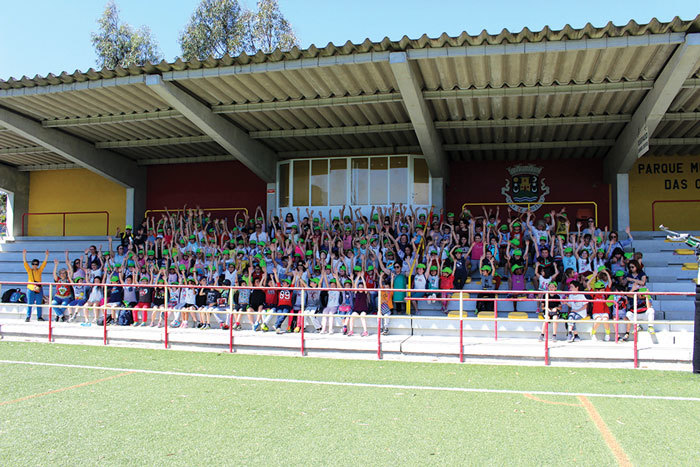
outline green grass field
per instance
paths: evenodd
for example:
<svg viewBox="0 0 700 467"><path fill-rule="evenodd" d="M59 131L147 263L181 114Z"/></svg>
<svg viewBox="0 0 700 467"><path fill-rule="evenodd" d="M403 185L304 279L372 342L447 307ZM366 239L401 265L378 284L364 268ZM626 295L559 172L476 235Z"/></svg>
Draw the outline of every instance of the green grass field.
<svg viewBox="0 0 700 467"><path fill-rule="evenodd" d="M635 465L698 465L700 458L700 401L587 397L609 432L601 428L576 396L536 394L531 398L522 393L466 392L417 388L347 386L309 383L313 381L452 388L668 396L700 398L700 376L687 373L633 370L583 369L362 361L244 355L1 342L0 360L104 367L108 369L0 363L0 451L3 465L148 464L186 465L219 464L297 465L552 464L616 465L627 458ZM308 383L204 377L208 374L304 380ZM128 369L182 373L190 375L132 372Z"/></svg>

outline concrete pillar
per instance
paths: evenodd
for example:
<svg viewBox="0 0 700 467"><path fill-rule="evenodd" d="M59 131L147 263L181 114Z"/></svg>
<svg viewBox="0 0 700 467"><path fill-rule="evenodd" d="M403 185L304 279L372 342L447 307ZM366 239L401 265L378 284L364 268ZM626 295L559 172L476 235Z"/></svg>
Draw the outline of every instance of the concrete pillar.
<svg viewBox="0 0 700 467"><path fill-rule="evenodd" d="M432 178L432 183L431 187L432 195L432 203L436 208L440 209L444 208L445 192L445 184L443 178Z"/></svg>
<svg viewBox="0 0 700 467"><path fill-rule="evenodd" d="M134 226L134 230L136 228L135 224L139 224L144 216L146 208L146 189L126 188L126 224ZM110 226L110 230L116 232L116 227L121 227L123 231L124 226L115 226Z"/></svg>
<svg viewBox="0 0 700 467"><path fill-rule="evenodd" d="M621 231L630 225L629 196L629 179L628 174L624 173L622 174L618 173L615 178L612 189L613 224L612 228L615 230Z"/></svg>
<svg viewBox="0 0 700 467"><path fill-rule="evenodd" d="M8 237L16 237L21 235L22 229L22 216L29 211L29 172L21 172L12 167L0 164L0 188L8 194L6 211L7 217L6 223Z"/></svg>
<svg viewBox="0 0 700 467"><path fill-rule="evenodd" d="M274 216L277 212L277 202L276 183L268 183L266 188L267 192L266 197L266 212L265 210L266 217L269 213L272 209Z"/></svg>

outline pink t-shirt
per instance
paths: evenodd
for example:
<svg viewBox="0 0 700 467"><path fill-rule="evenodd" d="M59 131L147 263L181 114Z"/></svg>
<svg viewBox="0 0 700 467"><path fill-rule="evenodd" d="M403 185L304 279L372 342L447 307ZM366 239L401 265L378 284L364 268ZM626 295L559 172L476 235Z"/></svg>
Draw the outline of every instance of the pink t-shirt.
<svg viewBox="0 0 700 467"><path fill-rule="evenodd" d="M343 248L344 250L348 250L352 248L352 242L353 238L352 235L346 235L343 239Z"/></svg>
<svg viewBox="0 0 700 467"><path fill-rule="evenodd" d="M471 251L470 256L472 260L479 260L482 258L483 254L483 242L475 242Z"/></svg>

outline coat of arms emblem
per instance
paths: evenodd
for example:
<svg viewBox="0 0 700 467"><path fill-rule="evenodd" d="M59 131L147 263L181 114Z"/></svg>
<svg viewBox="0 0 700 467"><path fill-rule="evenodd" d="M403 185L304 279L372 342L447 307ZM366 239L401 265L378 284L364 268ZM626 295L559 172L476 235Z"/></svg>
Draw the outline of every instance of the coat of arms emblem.
<svg viewBox="0 0 700 467"><path fill-rule="evenodd" d="M506 179L505 185L501 190L510 208L517 212L524 213L528 208L532 211L539 209L550 191L549 187L545 183L545 179L540 177L542 167L531 165L518 165L506 168L510 175L510 179Z"/></svg>

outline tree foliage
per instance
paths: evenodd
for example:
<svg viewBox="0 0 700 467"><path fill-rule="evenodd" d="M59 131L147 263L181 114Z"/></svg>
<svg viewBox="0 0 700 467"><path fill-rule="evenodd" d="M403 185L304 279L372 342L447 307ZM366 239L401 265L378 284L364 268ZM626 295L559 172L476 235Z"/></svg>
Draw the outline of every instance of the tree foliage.
<svg viewBox="0 0 700 467"><path fill-rule="evenodd" d="M180 43L184 59L205 59L210 56L220 57L226 54L234 56L243 52L253 54L260 50L264 52L271 52L278 47L287 50L297 45L298 41L290 24L281 13L277 0L259 0L254 11L247 10L236 0L201 0L185 29L180 36Z"/></svg>
<svg viewBox="0 0 700 467"><path fill-rule="evenodd" d="M128 24L120 21L118 9L114 1L109 0L101 17L97 20L99 31L91 34L91 40L98 58L96 62L98 66L107 68L126 67L133 65L140 65L148 61L157 62L162 59L157 43L152 36L149 28L145 26L135 29Z"/></svg>

